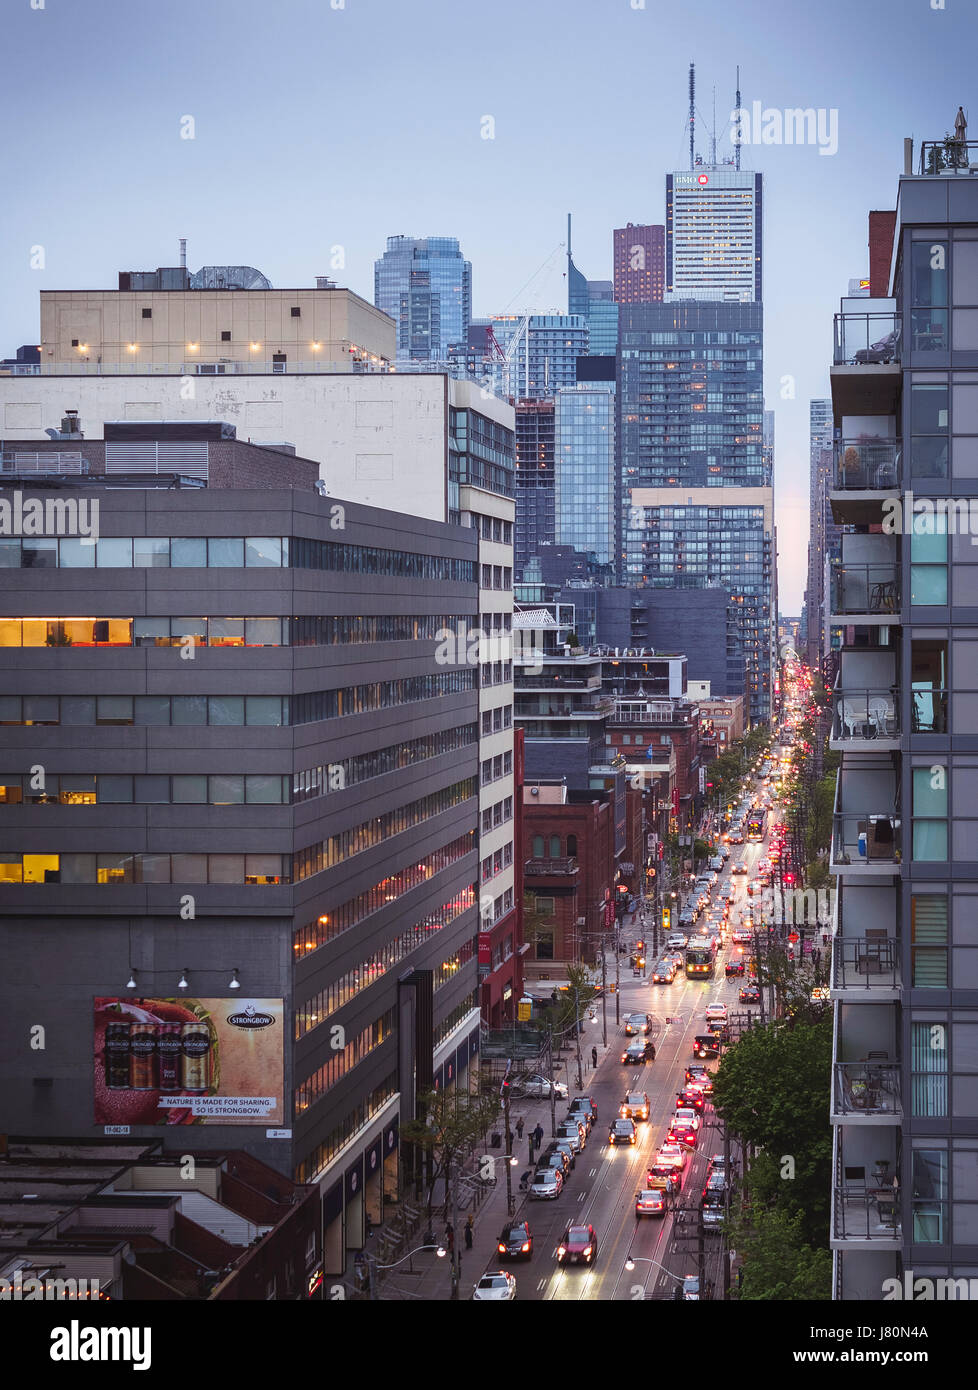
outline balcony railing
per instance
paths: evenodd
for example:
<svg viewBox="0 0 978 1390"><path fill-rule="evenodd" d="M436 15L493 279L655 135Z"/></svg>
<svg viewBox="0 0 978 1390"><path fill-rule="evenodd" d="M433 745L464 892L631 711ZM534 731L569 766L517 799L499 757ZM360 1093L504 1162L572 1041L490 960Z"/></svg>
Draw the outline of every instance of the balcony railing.
<svg viewBox="0 0 978 1390"><path fill-rule="evenodd" d="M841 563L834 566L832 573L832 612L841 615L897 615L900 610L900 565L894 562L880 562L871 564L859 564Z"/></svg>
<svg viewBox="0 0 978 1390"><path fill-rule="evenodd" d="M376 361L351 354L336 360L313 359L277 361L257 358L249 360L160 362L140 361L136 354L126 361L108 362L93 361L89 359L57 361L49 360L39 364L17 364L8 369L0 368L0 374L54 376L144 376L148 375L175 376L199 376L385 373L392 371L392 365L380 357Z"/></svg>
<svg viewBox="0 0 978 1390"><path fill-rule="evenodd" d="M946 138L940 141L929 141L921 142L920 150L919 175L935 175L947 173L966 172L973 166L978 166L978 141L961 141Z"/></svg>
<svg viewBox="0 0 978 1390"><path fill-rule="evenodd" d="M833 858L836 863L857 865L872 862L899 862L901 854L901 821L891 812L881 810L877 812L847 812L834 814L833 843Z"/></svg>
<svg viewBox="0 0 978 1390"><path fill-rule="evenodd" d="M842 741L856 741L895 738L899 736L899 708L895 692L891 689L855 690L837 688L831 739Z"/></svg>
<svg viewBox="0 0 978 1390"><path fill-rule="evenodd" d="M897 1241L902 1237L899 1206L899 1190L889 1185L877 1188L844 1183L835 1191L835 1239L867 1240L871 1239Z"/></svg>
<svg viewBox="0 0 978 1390"><path fill-rule="evenodd" d="M579 869L578 860L575 856L555 858L532 858L525 861L524 871L526 876L571 875L578 873Z"/></svg>
<svg viewBox="0 0 978 1390"><path fill-rule="evenodd" d="M933 733L942 734L948 732L948 690L932 686L919 686L915 684L911 692L911 733Z"/></svg>
<svg viewBox="0 0 978 1390"><path fill-rule="evenodd" d="M896 488L898 484L901 454L901 441L893 439L878 439L850 438L837 441L835 447L835 485L837 490L883 490Z"/></svg>
<svg viewBox="0 0 978 1390"><path fill-rule="evenodd" d="M894 938L843 937L836 935L832 955L832 986L837 988L873 990L899 987L901 980L899 942Z"/></svg>
<svg viewBox="0 0 978 1390"><path fill-rule="evenodd" d="M836 1063L834 1068L835 1076L834 1113L845 1115L874 1115L898 1117L902 1112L900 1093L901 1067L897 1062L867 1061Z"/></svg>
<svg viewBox="0 0 978 1390"><path fill-rule="evenodd" d="M885 365L900 362L900 316L892 312L887 313L837 314L834 319L835 331L834 366Z"/></svg>

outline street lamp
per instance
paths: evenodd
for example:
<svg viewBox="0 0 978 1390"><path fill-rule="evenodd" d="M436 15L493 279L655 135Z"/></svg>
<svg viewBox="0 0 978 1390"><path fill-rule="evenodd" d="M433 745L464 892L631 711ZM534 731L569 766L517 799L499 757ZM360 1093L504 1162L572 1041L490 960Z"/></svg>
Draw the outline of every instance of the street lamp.
<svg viewBox="0 0 978 1390"><path fill-rule="evenodd" d="M366 1258L368 1263L371 1301L377 1301L377 1280L375 1276L378 1271L392 1269L409 1260L415 1255L427 1250L435 1250L437 1258L444 1258L447 1254L447 1248L441 1245L423 1244L393 1263L387 1264L380 1264L372 1254L367 1253Z"/></svg>
<svg viewBox="0 0 978 1390"><path fill-rule="evenodd" d="M638 1262L647 1263L659 1269L678 1284L682 1284L684 1280L682 1276L678 1276L674 1274L657 1261L648 1257L639 1257L629 1254L624 1263L624 1269L628 1272L632 1272Z"/></svg>

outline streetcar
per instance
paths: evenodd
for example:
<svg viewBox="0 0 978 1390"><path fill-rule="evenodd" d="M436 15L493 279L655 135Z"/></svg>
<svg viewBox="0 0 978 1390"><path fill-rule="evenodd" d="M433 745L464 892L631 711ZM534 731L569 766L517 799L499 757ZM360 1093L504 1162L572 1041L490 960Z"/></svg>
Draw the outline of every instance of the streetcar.
<svg viewBox="0 0 978 1390"><path fill-rule="evenodd" d="M713 978L715 974L717 951L716 939L712 938L689 946L685 953L685 973L687 978L708 980Z"/></svg>
<svg viewBox="0 0 978 1390"><path fill-rule="evenodd" d="M762 808L750 813L747 824L747 841L757 843L763 840L765 832L766 813Z"/></svg>

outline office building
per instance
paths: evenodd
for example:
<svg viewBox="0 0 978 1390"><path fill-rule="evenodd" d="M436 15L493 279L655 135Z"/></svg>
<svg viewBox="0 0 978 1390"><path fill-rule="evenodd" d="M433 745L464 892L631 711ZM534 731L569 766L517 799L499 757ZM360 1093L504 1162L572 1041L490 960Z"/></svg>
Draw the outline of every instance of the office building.
<svg viewBox="0 0 978 1390"><path fill-rule="evenodd" d="M573 314L509 315L492 316L491 324L496 339L507 358L506 362L495 361L492 365L492 389L504 399L548 399L559 389L577 383L577 357L586 356L589 350L589 326L587 312Z"/></svg>
<svg viewBox="0 0 978 1390"><path fill-rule="evenodd" d="M541 400L520 400L515 403L515 531L514 566L517 579L522 580L526 563L539 552L541 546L553 545L555 537L555 404L553 398Z"/></svg>
<svg viewBox="0 0 978 1390"><path fill-rule="evenodd" d="M394 320L396 325L398 358L420 361L446 361L450 349L467 346L471 312L471 263L463 257L457 238L447 237L410 238L404 235L387 238L387 249L374 265L375 305Z"/></svg>
<svg viewBox="0 0 978 1390"><path fill-rule="evenodd" d="M978 1273L978 1095L974 1041L978 1033L978 955L975 950L977 782L974 767L978 679L978 552L954 502L973 496L978 446L978 184L965 165L914 176L910 150L896 200L891 281L837 316L831 395L836 431L832 508L837 523L847 526L831 587L830 622L846 631L834 700L831 746L841 752L830 867L839 889L832 959L833 1036L831 1245L834 1263L834 1298L853 1301L919 1297L917 1279L960 1280ZM941 138L921 149L920 170L941 166L926 153L943 147ZM911 491L916 499L916 521L900 513Z"/></svg>
<svg viewBox="0 0 978 1390"><path fill-rule="evenodd" d="M628 223L625 228L615 228L613 234L613 272L614 300L620 304L639 304L661 302L663 298L665 271L665 228L661 225L637 224Z"/></svg>
<svg viewBox="0 0 978 1390"><path fill-rule="evenodd" d="M827 565L838 558L841 529L832 518L831 494L834 489L834 429L831 399L810 401L810 529L805 607L806 628L805 653L807 663L818 671L830 649L830 632L827 622L826 593Z"/></svg>
<svg viewBox="0 0 978 1390"><path fill-rule="evenodd" d="M615 541L615 414L613 385L579 385L558 390L554 405L554 455L555 459L554 538L557 544L570 546L586 554L593 554L598 564L613 565Z"/></svg>
<svg viewBox="0 0 978 1390"><path fill-rule="evenodd" d="M677 171L666 175L665 273L664 299L725 300L762 303L762 174L728 167L703 165L688 171Z"/></svg>

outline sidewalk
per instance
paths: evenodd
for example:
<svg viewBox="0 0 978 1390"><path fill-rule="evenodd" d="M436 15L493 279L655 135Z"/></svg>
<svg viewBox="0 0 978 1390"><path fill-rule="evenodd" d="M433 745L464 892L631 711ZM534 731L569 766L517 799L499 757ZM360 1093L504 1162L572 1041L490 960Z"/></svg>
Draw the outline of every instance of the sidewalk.
<svg viewBox="0 0 978 1390"><path fill-rule="evenodd" d="M458 1301L470 1300L476 1283L487 1269L511 1268L508 1263L500 1264L496 1247L499 1234L508 1220L526 1220L527 1194L519 1192L519 1179L529 1166L528 1136L539 1122L544 1131L543 1150L551 1141L550 1100L514 1100L511 1105L511 1123L514 1131L513 1153L519 1161L511 1168L514 1211L511 1218L507 1212L505 1148L485 1151L495 1160L496 1183L478 1208L459 1209L454 1240L460 1264ZM381 1277L377 1297L382 1301L419 1299L427 1301L450 1300L452 1281L451 1259L425 1251L413 1259L414 1273L409 1272L407 1264ZM609 1028L609 1043L606 1048L601 1041L600 1018L587 1029L582 1045L583 1080L585 1092L595 1069L591 1068L591 1047L597 1046L599 1063L617 1044ZM443 1184L437 1184L432 1223L437 1242L445 1241L445 1219L442 1215ZM469 1212L474 1210L473 1249L465 1249L464 1230ZM567 1071L570 1098L575 1094L576 1057ZM569 1101L556 1099L556 1119L558 1124L565 1114ZM516 1138L516 1123L521 1116L525 1123L523 1140ZM519 1279L519 1266L512 1266L513 1271ZM368 1240L367 1250L371 1250L372 1240ZM502 1129L502 1116L496 1126ZM422 1244L423 1231L416 1244Z"/></svg>

